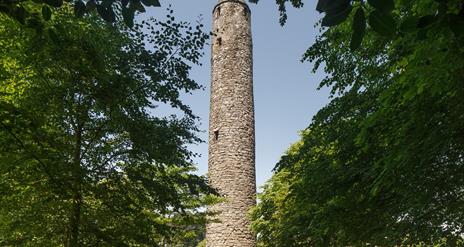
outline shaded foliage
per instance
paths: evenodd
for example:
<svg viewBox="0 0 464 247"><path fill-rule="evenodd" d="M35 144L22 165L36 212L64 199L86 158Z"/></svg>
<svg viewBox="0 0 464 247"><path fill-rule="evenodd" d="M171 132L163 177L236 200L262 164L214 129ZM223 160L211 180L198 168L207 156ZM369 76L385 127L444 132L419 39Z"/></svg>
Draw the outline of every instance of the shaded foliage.
<svg viewBox="0 0 464 247"><path fill-rule="evenodd" d="M367 24L369 29L386 38L391 39L395 36L402 35L408 32L418 31L424 33L431 25L440 26L443 28L451 28L456 35L460 36L464 35L464 3L460 0L437 0L433 1L425 0L414 1L410 0L318 0L316 10L325 14L322 20L322 26L327 27L337 26L342 23L348 22L352 22L351 35L351 49L355 50L359 48L365 35L364 29ZM302 0L276 0L280 13L280 24L284 25L287 19L286 3L290 3L294 8L300 8L304 5ZM402 17L407 13L408 18L404 19L396 17ZM250 0L250 2L257 3L259 0ZM362 16L368 16L364 19Z"/></svg>
<svg viewBox="0 0 464 247"><path fill-rule="evenodd" d="M0 189L0 245L13 246L134 246L181 245L188 239L194 243L205 221L205 213L200 209L211 202L209 195L214 194L204 178L193 174L191 160L195 154L186 149L186 144L200 142L196 135L195 116L179 97L181 92L189 93L202 87L189 77L190 66L198 65L207 36L200 27L177 21L171 15L167 23L152 19L127 31L121 24L109 25L92 15L77 20L70 8L63 5L44 26L44 30L56 30L60 35L52 31L40 32L25 27L6 15L0 14ZM155 116L159 104L165 104L180 110L181 116Z"/></svg>
<svg viewBox="0 0 464 247"><path fill-rule="evenodd" d="M134 17L136 13L142 13L146 11L146 7L161 7L159 0L124 0L120 1L112 0L0 0L0 13L3 13L22 24L37 28L41 27L43 21L49 21L52 16L52 9L58 10L64 6L69 5L73 6L75 16L79 17L96 12L102 19L109 23L115 23L118 17L122 18L127 26L132 27L134 22Z"/></svg>
<svg viewBox="0 0 464 247"><path fill-rule="evenodd" d="M409 32L397 32L388 38L373 32L366 32L362 45L354 53L351 48L353 20L348 20L325 30L305 54L303 60L315 63L314 72L321 66L328 75L321 83L319 87L331 87L332 101L317 113L309 127L303 133L297 148L288 152L277 165L274 177L261 195L262 201L254 211L254 227L263 246L279 246L287 240L286 246L363 246L367 244L384 246L405 245L422 245L461 246L464 222L463 208L464 136L462 127L464 123L463 85L464 79L464 51L461 46L463 39L462 33L455 31L456 26L441 21L421 23L420 27L413 23ZM408 2L409 8L401 9L407 1L396 1L392 17L395 23L408 23L411 18L434 15L438 3L431 0ZM458 14L457 2L449 1L447 7L455 6L453 13ZM280 199L274 197L277 193Z"/></svg>

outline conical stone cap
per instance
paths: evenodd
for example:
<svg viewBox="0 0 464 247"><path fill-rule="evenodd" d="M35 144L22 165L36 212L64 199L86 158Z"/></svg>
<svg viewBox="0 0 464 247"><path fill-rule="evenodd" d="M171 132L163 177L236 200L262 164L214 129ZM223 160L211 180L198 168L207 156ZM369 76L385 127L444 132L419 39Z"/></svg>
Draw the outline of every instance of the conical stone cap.
<svg viewBox="0 0 464 247"><path fill-rule="evenodd" d="M225 2L232 1L245 3L245 0L218 0L218 4L223 3L221 2Z"/></svg>

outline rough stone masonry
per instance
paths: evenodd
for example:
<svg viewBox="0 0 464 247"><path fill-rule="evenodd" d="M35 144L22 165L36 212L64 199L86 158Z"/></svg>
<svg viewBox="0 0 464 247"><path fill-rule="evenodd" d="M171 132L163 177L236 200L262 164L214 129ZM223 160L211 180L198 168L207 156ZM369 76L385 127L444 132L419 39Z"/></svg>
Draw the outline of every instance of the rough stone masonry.
<svg viewBox="0 0 464 247"><path fill-rule="evenodd" d="M255 157L255 146L252 56L251 17L250 9L243 0L220 0L213 10L212 51L211 59L212 69L209 138L209 159L208 174L211 185L219 191L225 198L225 202L212 206L208 210L219 214L215 217L218 221L207 225L206 241L208 247L244 247L255 246L255 237L250 229L249 211L256 202Z"/></svg>

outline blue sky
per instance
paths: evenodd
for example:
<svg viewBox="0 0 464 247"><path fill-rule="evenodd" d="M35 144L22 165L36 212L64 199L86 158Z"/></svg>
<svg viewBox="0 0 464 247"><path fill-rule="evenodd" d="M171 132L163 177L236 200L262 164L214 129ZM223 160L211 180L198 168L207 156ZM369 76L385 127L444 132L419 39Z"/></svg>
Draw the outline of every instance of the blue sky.
<svg viewBox="0 0 464 247"><path fill-rule="evenodd" d="M301 9L288 8L289 12L289 18L285 26L281 27L278 22L279 14L274 0L261 0L257 5L249 3L252 13L252 21L254 64L254 88L256 132L256 167L257 185L262 186L272 175L272 169L283 153L287 150L290 145L299 139L299 131L308 126L313 115L328 102L328 89L316 90L319 83L325 75L322 70L311 74L312 64L299 62L303 53L314 41L319 32L314 26L321 16L315 9L316 1L305 1L305 6ZM192 95L185 95L184 100L200 118L200 128L205 131L199 135L203 140L207 140L210 80L210 46L205 49L202 67L195 67L190 75L207 89L203 91L198 91ZM161 0L164 9L150 9L147 14L155 16L164 16L167 5L171 4L177 19L193 22L201 18L207 32L211 27L211 11L218 0ZM190 148L202 156L194 159L200 174L205 174L207 170L207 143L203 143Z"/></svg>

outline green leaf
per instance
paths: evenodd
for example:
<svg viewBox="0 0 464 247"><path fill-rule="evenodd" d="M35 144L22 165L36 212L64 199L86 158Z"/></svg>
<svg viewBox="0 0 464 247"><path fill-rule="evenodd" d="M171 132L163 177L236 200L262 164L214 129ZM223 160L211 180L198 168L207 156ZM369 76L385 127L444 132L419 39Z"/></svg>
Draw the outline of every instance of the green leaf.
<svg viewBox="0 0 464 247"><path fill-rule="evenodd" d="M327 4L325 9L324 12L331 14L339 13L344 11L345 10L350 6L351 6L350 2L352 2L349 0L330 0Z"/></svg>
<svg viewBox="0 0 464 247"><path fill-rule="evenodd" d="M19 22L24 25L25 23L26 13L27 13L24 7L20 6L19 6L15 8L14 15L15 19Z"/></svg>
<svg viewBox="0 0 464 247"><path fill-rule="evenodd" d="M51 19L51 14L52 16L51 9L46 5L45 4L42 8L42 15L44 19L45 20L47 21Z"/></svg>
<svg viewBox="0 0 464 247"><path fill-rule="evenodd" d="M144 5L149 6L160 7L161 5L159 1L160 0L141 0L141 1Z"/></svg>
<svg viewBox="0 0 464 247"><path fill-rule="evenodd" d="M43 19L41 19L39 15L32 15L31 17L27 19L27 27L29 27L33 29L38 33L40 33L42 32L44 27L44 23Z"/></svg>
<svg viewBox="0 0 464 247"><path fill-rule="evenodd" d="M95 9L97 5L95 1L96 0L89 0L86 4L86 9L87 11L91 11Z"/></svg>
<svg viewBox="0 0 464 247"><path fill-rule="evenodd" d="M362 7L359 7L356 12L353 19L353 24L352 29L353 31L350 44L350 49L353 51L359 48L362 42L364 35L366 27L366 20L364 10Z"/></svg>
<svg viewBox="0 0 464 247"><path fill-rule="evenodd" d="M330 14L333 14L342 12L348 8L348 7L352 5L350 3L351 1L349 0L329 0L325 2L321 2L321 6L319 7L322 11L323 12Z"/></svg>
<svg viewBox="0 0 464 247"><path fill-rule="evenodd" d="M61 7L63 5L63 1L61 0L44 0L44 3L48 4L49 6L56 7Z"/></svg>
<svg viewBox="0 0 464 247"><path fill-rule="evenodd" d="M394 8L394 0L368 0L368 3L377 10L383 12L391 12Z"/></svg>
<svg viewBox="0 0 464 247"><path fill-rule="evenodd" d="M404 32L411 32L416 30L419 18L415 16L412 16L405 18L402 22L400 26L400 30Z"/></svg>
<svg viewBox="0 0 464 247"><path fill-rule="evenodd" d="M450 28L450 29L453 33L455 37L461 37L464 33L464 19L460 18L460 16L456 14L447 14L447 19L446 17L447 24Z"/></svg>
<svg viewBox="0 0 464 247"><path fill-rule="evenodd" d="M110 8L105 8L105 7L101 5L97 5L97 11L102 18L107 22L111 23L115 21L115 14L110 6Z"/></svg>
<svg viewBox="0 0 464 247"><path fill-rule="evenodd" d="M424 28L430 26L432 24L436 21L436 17L433 15L427 15L422 17L418 20L417 27L420 28Z"/></svg>
<svg viewBox="0 0 464 247"><path fill-rule="evenodd" d="M385 13L375 10L370 14L369 19L369 24L372 29L379 34L383 36L393 36L396 30L396 24L391 14Z"/></svg>
<svg viewBox="0 0 464 247"><path fill-rule="evenodd" d="M420 29L417 33L417 39L419 40L423 40L427 39L428 31L427 29Z"/></svg>
<svg viewBox="0 0 464 247"><path fill-rule="evenodd" d="M50 38L55 44L59 44L60 43L60 39L58 35L56 33L54 29L50 28L49 30L48 28L48 34Z"/></svg>
<svg viewBox="0 0 464 247"><path fill-rule="evenodd" d="M349 4L345 10L344 8L341 12L333 13L327 12L323 19L322 20L322 26L330 27L331 26L335 26L343 22L348 17L352 10L352 6L350 5Z"/></svg>
<svg viewBox="0 0 464 247"><path fill-rule="evenodd" d="M112 5L114 1L115 0L102 0L98 3L106 8L110 8Z"/></svg>
<svg viewBox="0 0 464 247"><path fill-rule="evenodd" d="M75 2L74 8L74 12L77 17L82 17L86 12L86 7L85 3L80 0L76 1L78 2Z"/></svg>
<svg viewBox="0 0 464 247"><path fill-rule="evenodd" d="M325 12L327 8L329 1L330 0L319 0L316 7L316 10L320 12L321 14L321 12Z"/></svg>
<svg viewBox="0 0 464 247"><path fill-rule="evenodd" d="M125 23L128 27L132 28L134 24L134 14L135 10L130 8L124 8L123 7L122 12L123 19Z"/></svg>
<svg viewBox="0 0 464 247"><path fill-rule="evenodd" d="M142 13L146 12L144 7L139 0L134 0L136 1L131 1L130 5L129 7L138 11Z"/></svg>

